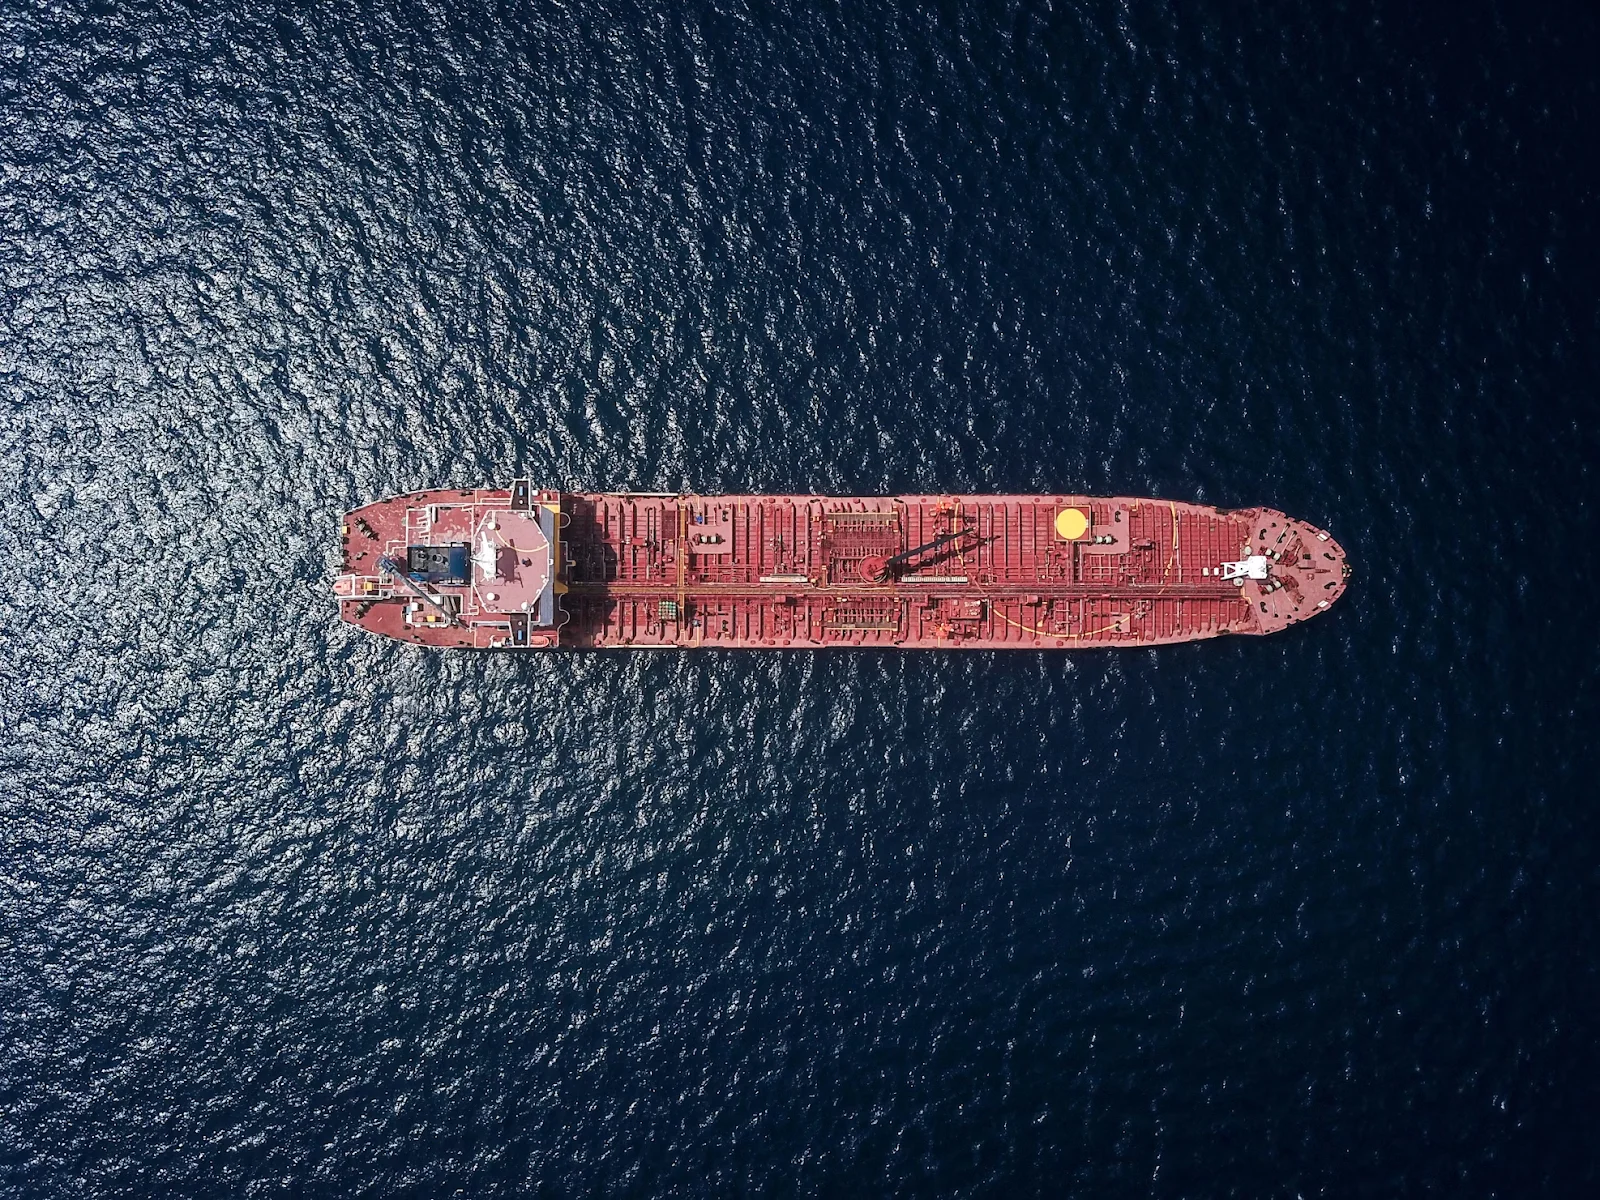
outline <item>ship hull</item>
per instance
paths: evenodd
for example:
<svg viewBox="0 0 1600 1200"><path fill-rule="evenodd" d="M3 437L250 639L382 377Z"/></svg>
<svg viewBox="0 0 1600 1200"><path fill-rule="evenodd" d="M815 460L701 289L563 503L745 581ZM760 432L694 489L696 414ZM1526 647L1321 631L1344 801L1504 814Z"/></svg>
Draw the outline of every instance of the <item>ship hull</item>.
<svg viewBox="0 0 1600 1200"><path fill-rule="evenodd" d="M424 647L473 649L732 648L1070 649L1140 646L1276 632L1326 610L1343 594L1351 570L1343 550L1325 531L1268 508L1230 510L1150 498L1057 495L725 496L536 492L520 481L509 488L417 492L366 505L346 514L342 539L343 569L334 587L343 620L369 632Z"/></svg>

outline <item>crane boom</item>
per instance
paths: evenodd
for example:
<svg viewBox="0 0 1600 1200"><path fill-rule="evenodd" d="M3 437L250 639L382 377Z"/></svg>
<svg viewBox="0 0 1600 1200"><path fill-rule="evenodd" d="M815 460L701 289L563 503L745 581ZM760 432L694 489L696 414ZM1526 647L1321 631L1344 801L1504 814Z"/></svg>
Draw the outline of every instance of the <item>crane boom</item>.
<svg viewBox="0 0 1600 1200"><path fill-rule="evenodd" d="M405 569L393 558L385 556L379 559L379 567L396 578L423 601L440 614L450 624L455 624L455 617L426 592L421 586L411 579Z"/></svg>
<svg viewBox="0 0 1600 1200"><path fill-rule="evenodd" d="M884 563L889 570L906 567L920 554L960 540L973 532L970 527L964 526L962 528L939 536L929 541L890 557Z"/></svg>

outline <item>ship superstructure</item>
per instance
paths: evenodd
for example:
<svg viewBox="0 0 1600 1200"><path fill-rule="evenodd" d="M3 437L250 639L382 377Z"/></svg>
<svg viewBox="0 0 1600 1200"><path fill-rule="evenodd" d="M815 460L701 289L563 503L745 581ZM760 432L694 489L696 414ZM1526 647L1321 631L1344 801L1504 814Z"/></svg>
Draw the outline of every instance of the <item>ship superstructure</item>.
<svg viewBox="0 0 1600 1200"><path fill-rule="evenodd" d="M1342 594L1351 571L1342 548L1324 530L1266 508L1228 510L1167 500L1063 495L926 495L858 497L541 492L520 479L507 488L420 491L364 505L343 519L341 572L333 585L343 619L370 632L429 647L493 649L604 648L1074 648L1156 644L1280 630L1329 608Z"/></svg>

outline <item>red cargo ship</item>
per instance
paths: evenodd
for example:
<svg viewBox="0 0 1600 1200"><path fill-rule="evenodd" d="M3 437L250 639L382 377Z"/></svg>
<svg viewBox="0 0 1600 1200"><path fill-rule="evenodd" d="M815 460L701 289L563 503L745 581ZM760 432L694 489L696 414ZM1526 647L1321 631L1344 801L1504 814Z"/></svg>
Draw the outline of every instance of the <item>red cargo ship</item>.
<svg viewBox="0 0 1600 1200"><path fill-rule="evenodd" d="M743 496L535 491L521 480L506 489L423 490L351 510L344 520L342 571L334 585L342 619L370 632L429 647L495 649L736 647L1070 648L1157 644L1280 630L1326 609L1342 595L1350 572L1344 551L1325 531L1266 508L1231 510L1162 500L1061 495L838 497L799 495Z"/></svg>

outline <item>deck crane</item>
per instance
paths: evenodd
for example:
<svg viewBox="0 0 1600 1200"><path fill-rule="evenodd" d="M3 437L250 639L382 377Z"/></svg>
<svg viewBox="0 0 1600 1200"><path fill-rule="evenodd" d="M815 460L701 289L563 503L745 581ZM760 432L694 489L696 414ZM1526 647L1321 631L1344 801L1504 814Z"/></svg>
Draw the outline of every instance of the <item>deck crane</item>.
<svg viewBox="0 0 1600 1200"><path fill-rule="evenodd" d="M968 525L964 525L959 529L942 534L926 542L888 557L870 556L860 564L860 574L870 582L886 582L893 578L897 578L911 570L919 557L931 551L956 544L968 537L976 537L975 529ZM980 545L995 538L979 538L975 545Z"/></svg>
<svg viewBox="0 0 1600 1200"><path fill-rule="evenodd" d="M379 567L397 579L443 617L446 623L452 625L456 623L456 617L431 596L416 582L409 575L405 567L391 557L384 556L379 559Z"/></svg>

